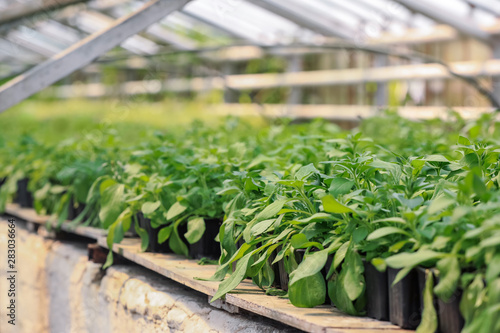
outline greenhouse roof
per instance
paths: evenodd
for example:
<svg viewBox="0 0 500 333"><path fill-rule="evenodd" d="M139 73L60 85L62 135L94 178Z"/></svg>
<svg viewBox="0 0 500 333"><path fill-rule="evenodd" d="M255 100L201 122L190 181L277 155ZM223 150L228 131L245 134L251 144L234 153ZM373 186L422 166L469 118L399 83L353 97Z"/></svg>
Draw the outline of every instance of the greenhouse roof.
<svg viewBox="0 0 500 333"><path fill-rule="evenodd" d="M156 22L119 44L127 55L152 55L173 50L195 51L235 45L252 45L266 48L299 45L321 46L339 42L357 45L374 45L437 41L456 38L458 34L463 34L493 45L496 41L495 35L500 31L500 0L442 0L438 2L426 0L206 0L170 1L179 4L171 14ZM60 53L81 41L89 35L104 31L113 25L117 19L132 15L146 4L159 1L123 0L27 0L14 2L6 0L0 0L0 78L15 75Z"/></svg>

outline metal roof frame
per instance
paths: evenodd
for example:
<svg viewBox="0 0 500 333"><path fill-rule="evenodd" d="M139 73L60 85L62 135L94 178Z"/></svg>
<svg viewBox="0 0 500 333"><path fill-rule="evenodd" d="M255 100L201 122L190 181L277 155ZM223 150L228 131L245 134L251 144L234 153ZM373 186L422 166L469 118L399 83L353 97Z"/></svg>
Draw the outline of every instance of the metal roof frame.
<svg viewBox="0 0 500 333"><path fill-rule="evenodd" d="M169 26L165 15L179 10L188 19L210 25L216 30L263 48L263 52L256 52L255 56L267 53L287 56L285 54L273 52L272 48L297 42L297 38L310 37L309 44L316 45L315 36L323 38L323 42L342 41L364 45L389 44L402 39L384 35L383 38L355 38L359 32L344 23L333 13L308 8L305 0L288 1L285 5L282 0L246 0L238 3L253 11L233 14L236 18L225 24L219 19L201 11L191 10L192 5L182 9L187 3L199 4L202 9L213 4L212 0L152 0L132 14L115 20L109 13L123 13L125 9L119 6L135 6L140 0L31 0L30 5L17 3L0 12L0 28L25 25L26 32L39 34L40 38L27 39L18 29L8 32L5 37L13 45L20 45L19 52L26 52L26 48L31 48L31 55L15 57L5 52L2 57L18 67L19 63L32 64L33 60L42 57L53 57L14 80L0 87L0 98L9 95L9 102L0 104L0 112L21 100L85 65L119 44L133 53L151 55L161 51L161 46L145 36L151 36L153 40L167 44L178 50L201 52L206 51L195 41ZM495 49L494 57L499 57L498 26L482 27L477 21L479 17L500 16L500 11L478 0L455 0L471 5L471 10L480 10L477 17L450 15L428 0L387 0L387 3L400 4L412 12L420 14L418 18L430 18L429 24L442 23L440 34L435 39L449 40L456 37L456 31L489 44ZM92 11L105 18L110 27L101 29L86 29L91 35L81 40L54 56L61 48L75 42L75 35L84 36L82 30L74 26L72 19L54 18L44 14L63 7L75 5L86 2L87 13ZM361 22L372 22L366 15L344 8ZM44 19L45 29L33 32L31 26ZM344 4L325 0L321 2L328 6L348 7ZM377 5L369 4L379 17L386 17L386 13L376 10ZM67 29L65 38L55 38L58 34L57 29ZM293 29L295 34L280 35L280 29ZM434 39L431 34L416 41L427 42ZM120 26L127 26L125 33L117 32ZM368 6L367 1L359 0L355 4ZM154 14L150 9L157 7L163 9ZM396 16L390 16L390 21L402 21ZM257 8L263 12L262 18L257 12ZM300 49L297 54L310 51ZM74 64L69 64L69 59L73 59ZM139 22L137 17L142 17L143 21ZM276 15L276 20L268 18ZM268 41L262 41L264 37L268 37ZM152 47L144 47L145 43Z"/></svg>

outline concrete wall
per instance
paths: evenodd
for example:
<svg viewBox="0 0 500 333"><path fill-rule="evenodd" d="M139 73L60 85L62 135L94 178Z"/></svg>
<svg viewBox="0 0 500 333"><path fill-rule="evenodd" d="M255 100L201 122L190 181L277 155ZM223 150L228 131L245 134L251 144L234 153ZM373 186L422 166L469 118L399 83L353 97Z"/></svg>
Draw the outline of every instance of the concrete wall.
<svg viewBox="0 0 500 333"><path fill-rule="evenodd" d="M101 271L99 265L87 261L86 245L81 243L55 241L27 231L19 221L17 225L17 295L16 299L17 311L16 327L7 323L6 308L8 303L6 274L7 224L3 220L0 224L0 333L12 333L16 332L43 333L47 332L64 333L151 332L294 332L294 330L281 324L250 315L232 314L211 307L207 301L207 296L186 288L179 284L135 265L114 266L105 272Z"/></svg>

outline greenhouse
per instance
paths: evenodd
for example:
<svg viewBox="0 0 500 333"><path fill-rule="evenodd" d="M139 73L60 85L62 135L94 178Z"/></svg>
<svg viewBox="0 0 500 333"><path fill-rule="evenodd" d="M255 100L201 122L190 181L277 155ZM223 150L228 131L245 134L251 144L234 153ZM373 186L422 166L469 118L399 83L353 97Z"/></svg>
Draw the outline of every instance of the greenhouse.
<svg viewBox="0 0 500 333"><path fill-rule="evenodd" d="M500 47L500 1L494 0L83 0L0 0L0 333L245 332L312 332L323 333L402 332L481 333L500 332Z"/></svg>

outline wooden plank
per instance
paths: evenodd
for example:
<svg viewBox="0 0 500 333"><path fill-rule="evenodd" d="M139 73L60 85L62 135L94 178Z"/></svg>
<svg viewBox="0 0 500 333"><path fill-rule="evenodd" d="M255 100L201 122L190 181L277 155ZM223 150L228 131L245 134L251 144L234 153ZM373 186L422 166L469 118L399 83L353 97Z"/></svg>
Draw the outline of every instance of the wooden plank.
<svg viewBox="0 0 500 333"><path fill-rule="evenodd" d="M35 223L41 225L47 225L51 220L51 216L42 216L38 215L34 209L28 208L23 208L16 204L7 204L5 212L8 214L31 223ZM75 234L81 236L87 237L93 239L97 239L101 237L105 237L107 233L106 230L91 227L80 225L75 226L70 223L72 222L68 220L63 223L60 228L66 232ZM53 222L51 225L52 229L56 227L57 223Z"/></svg>
<svg viewBox="0 0 500 333"><path fill-rule="evenodd" d="M227 75L223 78L219 77L179 78L167 80L163 82L157 81L132 81L123 83L120 88L123 93L130 94L140 94L157 93L161 91L169 91L176 92L222 90L227 86L236 90L266 89L282 87L309 87L347 85L351 85L370 82L386 82L394 80L416 80L449 79L454 78L441 64L412 64L407 65L380 67L307 71L301 72L231 75ZM450 64L451 69L459 74L476 77L493 76L500 76L500 59L494 59L483 62L473 61L454 62ZM86 85L70 86L63 86L55 88L55 96L63 98L81 96L97 97L106 95L111 88L100 83L88 85L93 93L86 95Z"/></svg>
<svg viewBox="0 0 500 333"><path fill-rule="evenodd" d="M0 113L35 93L88 64L98 57L124 41L129 37L141 31L171 13L183 7L189 0L153 0L128 16L118 19L110 27L91 35L69 48L23 74L8 82L0 87Z"/></svg>
<svg viewBox="0 0 500 333"><path fill-rule="evenodd" d="M45 224L49 219L49 217L45 216L39 216L33 209L29 208L24 208L17 204L7 204L6 207L5 212L8 214L29 222L32 222L38 224Z"/></svg>
<svg viewBox="0 0 500 333"><path fill-rule="evenodd" d="M245 104L220 104L207 107L207 112L218 116L256 116L260 117L264 115L271 118L288 117L294 119L309 119L322 118L333 121L351 121L358 122L362 119L380 115L383 108L369 105L301 105L267 104L263 105ZM435 118L446 120L449 116L448 112L450 108L439 106L405 106L397 108L398 114L403 117L414 120L437 119ZM454 107L453 110L460 114L465 119L475 119L484 113L490 113L495 110L490 107ZM496 116L500 122L500 114Z"/></svg>
<svg viewBox="0 0 500 333"><path fill-rule="evenodd" d="M306 46L276 46L264 48L255 45L223 47L217 50L199 50L201 56L216 62L235 61L244 61L261 58L266 54L278 56L317 54L332 53L331 47L345 45L345 41L333 40L324 45L316 47ZM438 42L442 42L456 40L459 36L456 30L451 27L444 25L437 25L428 29L418 29L414 28L405 30L404 34L396 34L388 32L383 32L380 37L366 39L366 44L370 46L411 45Z"/></svg>
<svg viewBox="0 0 500 333"><path fill-rule="evenodd" d="M272 319L308 332L336 332L340 333L371 332L409 332L389 323L363 317L355 317L347 315L330 306L322 306L310 309L297 308L290 304L288 300L272 296L267 296L249 280L244 280L234 292L226 296L226 303L234 306ZM217 266L207 265L199 266L196 260L189 260L177 255L170 254L140 253L140 239L126 239L120 244L114 244L113 251L138 264L186 286L210 296L214 295L220 283L216 282L195 280L194 277L209 278L215 271ZM106 238L99 238L98 245L107 248Z"/></svg>

